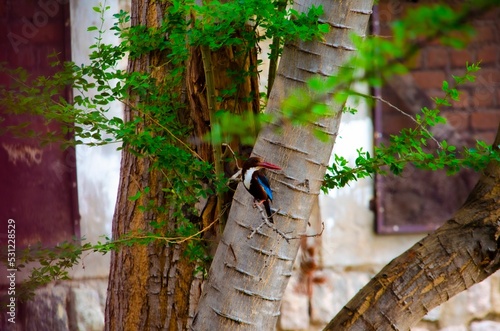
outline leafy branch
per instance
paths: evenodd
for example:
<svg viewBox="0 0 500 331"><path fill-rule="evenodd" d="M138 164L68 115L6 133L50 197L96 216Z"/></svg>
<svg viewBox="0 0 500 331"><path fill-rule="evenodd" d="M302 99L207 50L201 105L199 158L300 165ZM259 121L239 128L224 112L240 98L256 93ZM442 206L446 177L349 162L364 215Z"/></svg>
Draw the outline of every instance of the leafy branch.
<svg viewBox="0 0 500 331"><path fill-rule="evenodd" d="M22 301L32 299L35 289L54 281L70 279L69 271L83 260L84 254L94 252L105 254L113 250L117 250L123 247L132 247L135 245L146 245L155 242L162 242L166 244L185 244L191 241L203 241L201 235L215 225L220 220L217 218L201 230L184 235L176 235L170 236L159 233L149 232L128 233L120 238L114 239L104 236L105 242L98 241L96 244L88 243L81 244L81 240L76 239L71 242L66 241L58 244L54 247L48 248L44 247L40 244L33 245L17 253L17 271L21 273L24 269L29 268L30 272L27 279L23 283L18 285L17 298ZM8 261L5 257L4 261Z"/></svg>
<svg viewBox="0 0 500 331"><path fill-rule="evenodd" d="M391 135L387 146L383 144L374 148L374 153L372 157L369 152L358 149L354 167L349 166L349 162L344 157L335 155L334 162L328 169L322 189L326 192L330 189L347 185L351 181L370 176L377 173L385 175L388 171L396 175L401 174L407 164L411 164L420 169L433 171L443 169L450 175L456 173L462 168L471 168L477 171L482 169L493 159L500 160L500 155L495 148L481 141L477 141L476 146L472 148L463 147L461 153L456 146L450 145L445 140L437 141L430 132L430 128L437 125L446 123L446 119L439 115L439 109L432 109L422 108L421 114L417 114L413 120L417 124L415 128L404 129L397 135ZM451 106L451 100L459 101L459 93L456 87L467 82L473 82L475 78L473 74L479 70L479 64L467 64L464 76L453 76L455 86L451 88L448 82L443 82L442 90L446 93L443 98L433 98L437 106ZM437 143L438 148L430 152L426 150L431 140Z"/></svg>

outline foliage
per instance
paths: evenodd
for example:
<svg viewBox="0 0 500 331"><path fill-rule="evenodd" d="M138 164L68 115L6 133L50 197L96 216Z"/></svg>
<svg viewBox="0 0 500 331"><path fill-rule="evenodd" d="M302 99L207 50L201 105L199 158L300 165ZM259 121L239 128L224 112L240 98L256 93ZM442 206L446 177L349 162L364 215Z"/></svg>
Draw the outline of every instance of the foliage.
<svg viewBox="0 0 500 331"><path fill-rule="evenodd" d="M194 29L190 30L188 34L190 45L206 45L215 51L223 46L228 46L245 44L252 49L258 42L268 38L278 37L286 41L298 39L306 41L321 37L323 33L328 32L328 25L318 23L318 19L323 12L321 7L311 7L307 13L299 13L293 9L287 9L283 12L276 10L277 3L257 0L227 2L211 1L202 6L192 5L193 10L201 17L194 22ZM266 31L261 36L256 32L257 27Z"/></svg>
<svg viewBox="0 0 500 331"><path fill-rule="evenodd" d="M203 160L189 144L193 134L189 123L180 119L178 115L187 112L187 106L182 99L185 69L190 47L208 46L213 52L221 47L238 46L242 55L266 37L279 36L284 41L317 39L328 30L327 25L318 23L322 8L311 8L309 12L300 14L291 9L280 11L274 2L251 1L222 3L214 1L200 7L193 1L174 0L168 8L160 27L130 26L130 15L122 10L114 15L115 21L111 29L122 41L116 45L104 43L104 12L110 8L106 6L92 8L100 17L100 25L88 27L88 32L96 34L88 64L62 63L53 55L53 65L60 70L50 77L32 77L22 68L12 69L1 63L0 71L10 76L10 86L0 86L0 95L7 113L11 115L29 115L39 117L49 130L42 134L32 129L29 122L5 128L19 136L37 139L44 144L60 144L63 148L73 145L99 146L112 143L150 161L151 168L161 172L166 180L163 186L165 200L161 206L155 205L148 186L129 198L140 203L139 210L146 211L154 209L157 218L148 225L155 231L144 233L130 233L121 238L106 238L105 243L62 243L54 248L34 247L21 254L19 269L37 261L39 266L33 267L29 280L24 284L28 294L35 286L45 284L54 279L64 279L68 277L67 269L77 264L85 251L107 252L123 245L147 244L160 240L172 244L186 243L185 256L200 263L208 258L203 245L198 241L204 229L190 220L198 215L194 205L202 198L227 190L226 180L215 174L213 165ZM157 53L166 56L165 63L153 64L147 72L130 72L120 69L120 62L127 57L134 59L150 53ZM110 117L108 113L111 102L121 102L129 112L136 114L130 122L117 117ZM78 92L71 101L61 98L61 92L69 86ZM225 130L221 137L231 140L242 132ZM221 109L218 113L219 122L226 126L228 111ZM233 69L232 76L237 77L254 73ZM167 66L168 74L160 74L159 68ZM255 30L263 26L265 33L261 36ZM227 90L226 95L235 94L236 90ZM165 226L173 221L176 226ZM230 126L236 127L233 120ZM241 140L250 143L248 139ZM230 142L226 140L217 143Z"/></svg>
<svg viewBox="0 0 500 331"><path fill-rule="evenodd" d="M136 245L147 245L154 242L158 242L171 245L176 244L189 243L190 258L193 262L204 257L205 252L202 250L200 245L195 245L200 239L200 235L211 227L207 227L199 231L181 233L174 237L169 237L153 232L145 232L129 233L120 238L111 238L107 236L102 237L103 240L96 243L84 242L85 238L80 239L76 238L72 241L61 242L54 247L44 247L40 244L36 244L26 248L16 254L17 260L17 269L20 270L27 268L30 270L27 279L17 286L16 296L19 300L24 301L32 298L36 289L55 280L65 280L70 279L68 271L82 261L85 255L91 252L105 254L112 250L125 246L130 247Z"/></svg>
<svg viewBox="0 0 500 331"><path fill-rule="evenodd" d="M430 132L430 128L437 125L446 123L446 119L440 115L439 108L433 109L422 108L421 114L417 114L415 118L416 127L403 129L398 135L391 135L388 145L375 146L373 157L369 152L357 149L358 156L355 161L354 167L350 166L348 161L343 156L335 155L333 164L328 169L322 189L326 191L332 188L347 186L351 181L370 176L376 173L385 174L389 171L396 175L401 174L407 164L412 164L420 169L433 171L444 169L451 175L463 168L471 168L477 171L481 170L492 160L500 160L500 155L497 150L482 141L477 141L476 146L472 148L463 147L460 151L456 146L450 145L445 140L437 141ZM455 87L451 88L446 80L441 87L446 96L433 98L437 107L450 106L450 100L459 100L459 92ZM455 86L474 81L473 73L480 69L478 64L467 65L466 72L463 76L453 76ZM435 144L436 148L429 148Z"/></svg>
<svg viewBox="0 0 500 331"><path fill-rule="evenodd" d="M265 38L272 37L278 38L274 54L278 54L283 42L320 38L328 29L328 25L319 23L322 7L312 8L306 13L300 14L291 9L279 10L281 3L255 0L226 2L212 1L201 7L191 1L173 0L160 27L130 26L130 16L122 11L114 16L116 20L111 30L122 39L118 45L103 44L103 13L110 7L95 7L94 11L101 14L101 25L88 28L89 32L98 33L88 65L53 62L62 69L51 77L30 78L24 70L0 66L0 71L10 75L13 81L10 87L0 86L0 94L4 105L11 113L41 116L49 128L53 122L62 123L62 131L52 130L40 137L27 122L7 129L25 136L35 137L44 143L63 142L64 146L83 144L93 146L113 143L151 161L152 168L162 172L166 180L164 190L167 199L161 207L152 205L148 187L128 199L146 201L140 208L144 211L154 208L160 217L149 225L156 231L140 233L130 233L121 238L106 238L103 243L63 243L52 249L37 247L21 254L19 269L37 260L40 266L34 268L26 285L29 293L35 286L68 276L67 270L80 260L84 252L106 252L124 245L149 244L158 240L170 244L188 243L187 256L198 262L208 258L200 243L200 236L208 227L201 229L189 219L189 215L196 215L195 204L200 199L227 189L226 180L215 174L213 165L201 159L187 143L193 133L189 124L179 119L179 114L187 111L185 103L181 101L185 63L189 55L189 47L206 46L213 51L222 47L235 46L243 53ZM343 104L348 97L364 97L350 88L354 82L364 82L372 86L379 86L392 75L407 72L402 61L412 56L421 42L437 39L452 46L463 46L462 35L471 33L470 27L464 24L468 11L457 13L442 4L431 7L423 7L404 20L393 23L393 40L374 37L364 39L352 36L359 55L349 60L333 77L311 79L307 85L308 90L298 91L283 103L281 113L272 118L269 114L236 116L223 109L217 112L212 134L222 139L212 143L224 143L236 137L247 144L253 141L245 124L252 120L282 124L307 125L332 114L328 105L331 101ZM451 173L462 167L482 168L488 160L499 157L490 147L480 141L475 149L463 149L460 154L457 148L442 141L434 151L425 149L436 142L428 129L444 121L437 109L423 109L421 114L415 118L416 126L392 137L389 146L377 146L373 156L360 149L353 168L344 157L338 155L325 178L324 190L339 187L359 178L389 171L399 174L409 162L428 170L445 169ZM159 75L154 64L148 72L129 72L120 69L119 64L127 55L132 58L155 52L165 54L169 75ZM107 115L111 103L115 101L123 103L129 111L139 115L128 121ZM456 88L445 82L442 87L446 97L434 99L439 107L458 97ZM59 96L60 92L69 85L79 92L70 103ZM469 65L464 76L454 78L456 85L470 79L479 66ZM164 231L166 222L176 222L175 231ZM320 139L328 139L326 134L315 127L314 132ZM260 26L266 31L261 36L256 32ZM232 77L253 73L235 72Z"/></svg>

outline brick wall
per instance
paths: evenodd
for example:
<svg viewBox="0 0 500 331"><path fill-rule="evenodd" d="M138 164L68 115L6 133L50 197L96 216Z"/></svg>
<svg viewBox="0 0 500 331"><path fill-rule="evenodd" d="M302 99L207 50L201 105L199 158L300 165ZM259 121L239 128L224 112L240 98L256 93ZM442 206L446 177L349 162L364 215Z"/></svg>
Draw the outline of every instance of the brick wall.
<svg viewBox="0 0 500 331"><path fill-rule="evenodd" d="M482 70L478 71L476 81L459 87L460 100L452 102L452 107L441 107L442 113L448 120L448 126L437 126L431 130L439 139L443 139L454 145L474 147L476 140L484 140L488 143L492 143L500 118L500 105L498 101L498 89L500 82L499 35L500 27L496 18L500 15L500 11L496 9L472 20L472 24L476 30L476 34L464 49L454 49L443 46L435 41L423 46L407 63L412 70L404 79L398 78L388 83L381 91L381 97L413 116L422 106L435 107L431 98L445 96L441 89L444 79L454 86L453 76L462 76L465 72L466 62L472 63L481 62ZM464 201L477 180L477 174L469 170L464 170L451 177L444 172L422 172L411 166L407 166L402 176L386 176L377 178L376 197L377 229L380 233L430 231L441 225ZM382 120L375 123L377 134L377 143L387 143L391 134L395 134L405 127L413 127L414 123L409 118L385 104L381 104L376 110ZM390 37L390 22L401 17L411 10L426 2L408 2L382 1L378 9L380 35ZM412 100L412 94L419 94Z"/></svg>
<svg viewBox="0 0 500 331"><path fill-rule="evenodd" d="M410 62L412 69L412 76L416 85L430 97L442 96L441 86L443 80L453 82L452 75L463 75L466 62L472 63L479 62L482 69L477 74L476 82L467 84L459 88L460 94L460 101L453 103L453 107L444 109L444 114L455 128L471 135L472 140L481 139L492 143L500 118L500 10L496 9L472 21L476 34L465 49L452 49L434 42L422 49ZM380 12L392 13L394 15L381 15L381 19L387 20L381 22L381 35L389 35L387 18L398 18L409 9L418 6L422 1L417 4L394 5L395 1L381 1Z"/></svg>

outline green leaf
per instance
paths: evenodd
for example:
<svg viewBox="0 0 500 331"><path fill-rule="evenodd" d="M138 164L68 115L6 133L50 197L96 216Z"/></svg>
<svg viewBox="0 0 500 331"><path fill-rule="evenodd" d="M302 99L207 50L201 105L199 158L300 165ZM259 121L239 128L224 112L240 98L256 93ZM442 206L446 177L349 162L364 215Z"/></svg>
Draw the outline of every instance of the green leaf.
<svg viewBox="0 0 500 331"><path fill-rule="evenodd" d="M318 27L318 31L321 33L325 34L329 32L330 30L329 25L325 24L319 24Z"/></svg>
<svg viewBox="0 0 500 331"><path fill-rule="evenodd" d="M449 85L447 81L443 81L442 86L442 90L445 92L447 92L449 88Z"/></svg>
<svg viewBox="0 0 500 331"><path fill-rule="evenodd" d="M135 195L131 196L127 199L129 199L129 201L134 201L138 200L141 196L142 195L140 191L138 191Z"/></svg>

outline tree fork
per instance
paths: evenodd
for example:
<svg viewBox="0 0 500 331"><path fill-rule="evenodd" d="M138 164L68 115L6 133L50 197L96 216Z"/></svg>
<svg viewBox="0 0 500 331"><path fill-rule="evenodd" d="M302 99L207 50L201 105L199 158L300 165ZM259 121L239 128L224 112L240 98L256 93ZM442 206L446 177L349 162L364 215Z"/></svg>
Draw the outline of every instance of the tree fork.
<svg viewBox="0 0 500 331"><path fill-rule="evenodd" d="M349 330L408 330L432 309L447 301L453 296L484 280L500 268L500 177L500 163L493 160L483 172L481 177L464 204L446 223L431 234L421 240L382 269L336 316L325 328L324 331ZM500 125L493 146L497 151L500 144Z"/></svg>
<svg viewBox="0 0 500 331"><path fill-rule="evenodd" d="M187 243L166 245L162 242L155 242L148 245L125 246L111 252L111 261L106 309L106 330L186 330L201 292L200 279L194 276L197 264L184 256ZM178 225L171 212L173 207L166 202L164 189L168 188L165 172L152 166L152 158L137 156L124 145L121 169L119 189L112 230L113 239L130 233L159 231L150 223L157 221L166 223L160 231L175 232ZM189 46L190 55L187 61L183 86L176 86L180 103L186 107L179 110L177 116L183 122L193 126L192 139L181 144L192 144L187 147L207 162L211 162L214 157L211 145L203 142L202 138L210 129L210 118L207 99L215 96L216 92L205 93L205 87L215 86L216 91L228 88L232 82L226 71L229 65L247 70L256 67L256 54L254 49L248 59L235 59L231 51L226 48L219 50L217 62L207 66L213 75L205 75L199 47ZM135 58L129 58L128 71L146 73L161 84L172 70L165 51L154 50ZM131 6L131 26L160 27L170 2L133 0ZM239 113L250 110L255 113L259 111L257 75L253 75L241 83L240 94L215 105L219 109L227 109ZM142 99L131 92L129 105L125 110L125 121L132 121L140 116L144 118L136 127L136 134L142 133L147 125L157 124L152 116L144 116L135 107ZM214 199L210 196L196 225L200 230L214 224L214 220L219 216L214 207ZM203 232L203 240L216 243L217 234L215 230ZM145 210L140 207L149 205L150 201L159 209ZM138 201L128 198L142 192ZM200 179L200 183L205 185L204 179ZM208 84L208 78L215 82ZM247 99L252 94L253 100Z"/></svg>

